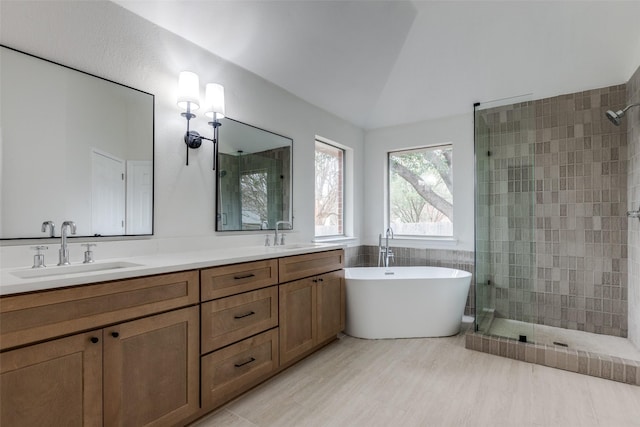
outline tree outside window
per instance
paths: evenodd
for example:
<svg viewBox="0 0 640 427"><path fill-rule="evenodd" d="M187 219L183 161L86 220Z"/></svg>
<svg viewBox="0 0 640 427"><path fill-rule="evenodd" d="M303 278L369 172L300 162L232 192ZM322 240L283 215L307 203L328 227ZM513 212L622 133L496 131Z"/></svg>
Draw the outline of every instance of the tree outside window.
<svg viewBox="0 0 640 427"><path fill-rule="evenodd" d="M315 147L315 236L331 236L344 235L343 227L344 219L343 205L344 185L344 150L316 140Z"/></svg>
<svg viewBox="0 0 640 427"><path fill-rule="evenodd" d="M403 235L428 236L453 236L452 144L439 146L392 152L388 154L389 168L389 212L390 224L396 234Z"/></svg>

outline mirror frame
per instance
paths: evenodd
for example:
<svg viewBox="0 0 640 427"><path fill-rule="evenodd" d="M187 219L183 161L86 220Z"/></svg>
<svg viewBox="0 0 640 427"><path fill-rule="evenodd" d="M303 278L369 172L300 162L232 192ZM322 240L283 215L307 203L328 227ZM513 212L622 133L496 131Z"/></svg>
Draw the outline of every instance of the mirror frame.
<svg viewBox="0 0 640 427"><path fill-rule="evenodd" d="M287 230L293 230L294 217L293 214L293 191L294 187L293 178L294 171L293 150L294 142L293 138L249 124L225 115L224 120L229 120L260 131L275 135L290 141L290 186L289 209L289 218L284 220L289 221L291 225L290 229L284 229ZM215 196L214 227L216 232L225 233L254 233L275 230L275 225L273 228L269 228L256 230L246 230L242 229L236 230L229 230L219 229L219 223L220 195L219 168L218 166L215 176ZM224 139L224 124L221 128L218 144L220 144ZM218 165L218 159L216 159L216 165ZM219 147L218 148L218 152L220 152Z"/></svg>
<svg viewBox="0 0 640 427"><path fill-rule="evenodd" d="M67 237L71 239L114 240L125 240L137 237L153 236L155 231L155 171L156 167L155 162L155 95L152 93L103 77L48 59L0 43L0 48L4 48L27 56L42 61L107 82L151 97L151 176L152 187L151 196L151 229L149 233L139 234L88 235L70 235ZM3 243L14 241L37 240L48 240L59 239L59 236L52 237L48 236L18 237L4 237L0 236L0 247Z"/></svg>

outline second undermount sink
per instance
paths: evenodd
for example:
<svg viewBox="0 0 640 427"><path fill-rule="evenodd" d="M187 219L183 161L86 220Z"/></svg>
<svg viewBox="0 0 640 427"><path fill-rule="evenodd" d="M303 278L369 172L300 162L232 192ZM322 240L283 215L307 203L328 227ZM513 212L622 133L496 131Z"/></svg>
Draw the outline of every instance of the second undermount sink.
<svg viewBox="0 0 640 427"><path fill-rule="evenodd" d="M139 264L121 261L116 261L114 262L92 263L63 266L59 266L31 269L24 269L11 272L12 275L23 279L49 277L72 274L104 271L142 266Z"/></svg>
<svg viewBox="0 0 640 427"><path fill-rule="evenodd" d="M295 249L311 249L316 248L322 246L322 244L312 243L292 243L294 244L289 244L273 246L270 246L267 248L272 249L292 250Z"/></svg>

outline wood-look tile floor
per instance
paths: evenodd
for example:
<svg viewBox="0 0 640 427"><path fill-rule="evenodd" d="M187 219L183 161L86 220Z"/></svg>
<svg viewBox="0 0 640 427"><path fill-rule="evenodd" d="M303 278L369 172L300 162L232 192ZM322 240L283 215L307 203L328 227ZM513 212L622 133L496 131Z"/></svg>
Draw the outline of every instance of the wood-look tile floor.
<svg viewBox="0 0 640 427"><path fill-rule="evenodd" d="M464 349L464 335L446 338L388 340L363 340L345 336L194 424L198 427L219 426L247 427L262 426L382 426L386 427L437 426L507 426L511 427L544 426L600 426L613 427L640 426L640 387L633 386Z"/></svg>

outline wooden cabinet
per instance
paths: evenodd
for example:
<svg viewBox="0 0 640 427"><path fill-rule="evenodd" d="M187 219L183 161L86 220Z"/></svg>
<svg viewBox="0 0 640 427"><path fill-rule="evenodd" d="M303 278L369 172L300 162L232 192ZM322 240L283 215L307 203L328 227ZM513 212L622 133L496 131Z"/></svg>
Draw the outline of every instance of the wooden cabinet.
<svg viewBox="0 0 640 427"><path fill-rule="evenodd" d="M284 365L295 360L308 352L318 345L333 338L344 328L345 304L344 275L343 269L321 275L299 280L284 284L279 286L280 302L280 364Z"/></svg>
<svg viewBox="0 0 640 427"><path fill-rule="evenodd" d="M125 323L104 329L104 418L106 426L156 426L173 425L197 411L199 407L199 348L198 307L190 307Z"/></svg>
<svg viewBox="0 0 640 427"><path fill-rule="evenodd" d="M280 371L330 341L344 326L344 253L341 249L323 252L188 271L0 297L0 426L162 426L183 425L202 416Z"/></svg>
<svg viewBox="0 0 640 427"><path fill-rule="evenodd" d="M319 276L316 288L317 300L316 316L317 320L317 342L321 343L336 336L340 332L345 329L345 313L346 312L345 297L344 270L339 270Z"/></svg>
<svg viewBox="0 0 640 427"><path fill-rule="evenodd" d="M0 354L0 425L16 427L49 426L102 426L102 360L103 348L102 331L94 331L55 340L6 352Z"/></svg>
<svg viewBox="0 0 640 427"><path fill-rule="evenodd" d="M278 286L263 287L267 284L277 283L277 259L266 262L248 263L210 269L201 274L210 278L210 286L203 290L203 295L224 297L201 303L201 396L203 410L210 410L228 401L274 374L278 368L279 353L278 319Z"/></svg>
<svg viewBox="0 0 640 427"><path fill-rule="evenodd" d="M190 307L97 330L5 352L0 354L0 426L102 426L149 426L172 425L196 412L199 406L198 388L199 384L198 307Z"/></svg>
<svg viewBox="0 0 640 427"><path fill-rule="evenodd" d="M115 425L171 425L197 411L199 404L199 300L199 271L188 271L1 297L0 302L0 374L0 425L82 425L86 426Z"/></svg>
<svg viewBox="0 0 640 427"><path fill-rule="evenodd" d="M314 347L315 342L317 323L316 318L317 296L315 284L311 278L305 278L279 286L280 308L279 312L280 324L280 364L283 365L310 350Z"/></svg>

